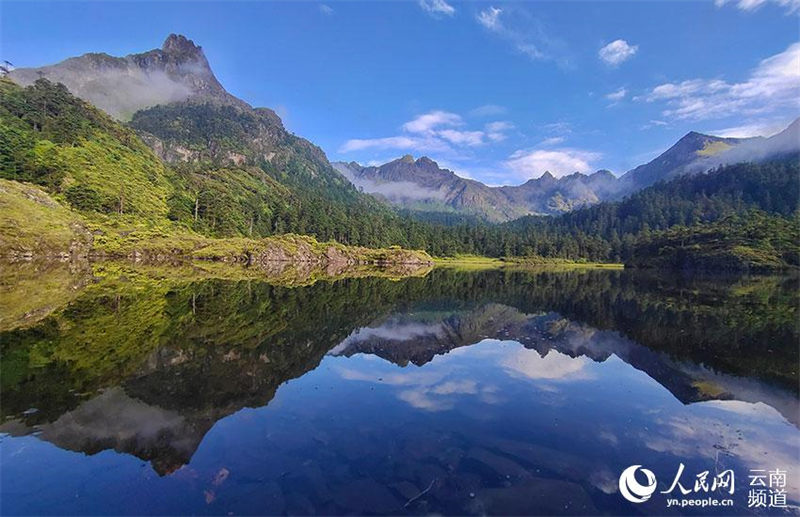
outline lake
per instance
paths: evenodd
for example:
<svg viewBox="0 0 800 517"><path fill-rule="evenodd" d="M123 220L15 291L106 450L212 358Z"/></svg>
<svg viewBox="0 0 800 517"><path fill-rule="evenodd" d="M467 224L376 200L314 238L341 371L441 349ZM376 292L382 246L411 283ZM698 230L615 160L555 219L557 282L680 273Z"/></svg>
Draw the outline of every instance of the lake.
<svg viewBox="0 0 800 517"><path fill-rule="evenodd" d="M363 277L286 287L254 278L227 280L170 275L168 269L58 267L4 276L0 344L2 375L2 423L0 427L0 510L4 514L622 514L796 514L800 498L800 406L798 400L798 277L690 277L615 270L462 271L438 268L419 278ZM620 493L620 473L638 464L624 489L636 503Z"/></svg>

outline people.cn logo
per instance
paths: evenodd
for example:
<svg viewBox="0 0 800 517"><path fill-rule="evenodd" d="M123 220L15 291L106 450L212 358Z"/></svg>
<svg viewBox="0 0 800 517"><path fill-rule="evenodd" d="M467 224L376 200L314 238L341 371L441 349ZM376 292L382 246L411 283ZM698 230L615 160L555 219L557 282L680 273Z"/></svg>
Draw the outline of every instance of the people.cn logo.
<svg viewBox="0 0 800 517"><path fill-rule="evenodd" d="M619 488L620 492L625 499L633 503L642 503L648 500L655 491L657 486L656 478L653 472L638 465L632 465L624 470L621 474L619 480ZM646 484L640 484L637 480L635 476L637 470L641 470L647 480Z"/></svg>

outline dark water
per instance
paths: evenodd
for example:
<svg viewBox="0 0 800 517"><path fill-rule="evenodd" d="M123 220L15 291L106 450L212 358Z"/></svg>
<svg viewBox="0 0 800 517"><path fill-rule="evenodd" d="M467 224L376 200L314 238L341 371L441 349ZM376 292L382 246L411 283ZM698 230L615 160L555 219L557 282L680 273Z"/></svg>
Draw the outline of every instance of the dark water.
<svg viewBox="0 0 800 517"><path fill-rule="evenodd" d="M118 271L97 279L73 274L50 282L36 275L36 285L54 285L51 292L17 290L6 281L1 334L2 422L0 429L0 510L4 514L669 514L796 513L800 494L797 278L778 277L679 279L616 271L552 272L462 272L435 270L425 277L394 280L367 277L286 289L255 281L181 281L135 271ZM751 469L786 470L784 491L788 508L748 508ZM618 491L619 474L630 465L643 465L657 477L657 491L643 504L628 503ZM697 475L709 470L708 479L733 470L735 490L694 491ZM733 499L733 507L667 507L667 499ZM685 466L680 482L691 494L660 494L670 487L681 463Z"/></svg>

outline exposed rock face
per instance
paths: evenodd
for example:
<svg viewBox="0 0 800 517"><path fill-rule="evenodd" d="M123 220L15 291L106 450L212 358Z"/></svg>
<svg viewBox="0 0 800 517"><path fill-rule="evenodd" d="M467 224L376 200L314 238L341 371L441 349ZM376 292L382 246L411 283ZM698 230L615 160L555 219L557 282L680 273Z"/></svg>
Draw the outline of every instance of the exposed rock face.
<svg viewBox="0 0 800 517"><path fill-rule="evenodd" d="M116 118L123 120L129 119L136 111L157 105L189 100L245 107L245 103L227 93L215 77L201 48L183 36L171 34L160 48L139 54L133 54L123 57L114 57L104 53L91 53L68 59L53 65L37 68L19 68L8 74L14 81L27 86L41 77L65 84L72 93L102 109Z"/></svg>
<svg viewBox="0 0 800 517"><path fill-rule="evenodd" d="M210 163L215 166L256 167L266 164L276 170L285 170L291 161L302 162L301 167L313 175L335 176L337 181L344 181L331 167L323 151L306 140L288 133L276 113L269 108L255 108L228 93L216 78L200 46L181 35L171 34L159 49L117 58L98 52L68 59L56 64L39 68L18 68L8 76L17 83L29 85L41 77L62 83L75 95L121 120L128 121L148 146L163 160L169 163Z"/></svg>
<svg viewBox="0 0 800 517"><path fill-rule="evenodd" d="M355 185L363 190L389 202L408 208L427 211L447 211L477 216L492 222L501 222L532 214L548 215L561 213L598 202L617 193L617 178L608 171L599 171L590 175L575 173L558 179L548 172L519 186L490 187L474 180L462 178L449 170L440 168L436 162L425 156L415 160L409 154L401 158L377 167L363 167L355 162L339 162L332 164Z"/></svg>

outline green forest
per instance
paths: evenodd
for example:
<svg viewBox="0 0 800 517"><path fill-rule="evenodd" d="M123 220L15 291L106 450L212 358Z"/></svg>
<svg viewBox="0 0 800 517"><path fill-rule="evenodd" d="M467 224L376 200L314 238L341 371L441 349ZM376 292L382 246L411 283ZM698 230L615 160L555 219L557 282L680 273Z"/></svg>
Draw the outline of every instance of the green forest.
<svg viewBox="0 0 800 517"><path fill-rule="evenodd" d="M437 257L470 254L498 257L522 256L589 261L622 262L641 267L680 267L773 268L799 265L798 202L800 187L800 158L795 154L764 163L741 163L657 184L614 202L605 202L556 217L529 216L499 225L459 217L398 211L357 190L328 163L321 149L287 132L270 109L243 111L230 106L182 103L156 107L136 113L128 126L120 124L99 110L70 94L64 86L41 79L24 88L4 79L0 81L0 178L37 185L87 224L95 235L117 238L190 234L216 238L239 237L255 238L294 233L349 245L422 249ZM163 161L153 152L154 144L193 156L190 161ZM2 226L11 228L29 216L8 209Z"/></svg>

